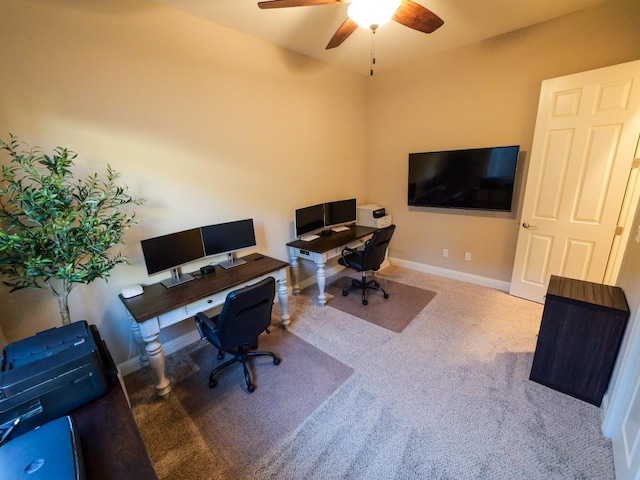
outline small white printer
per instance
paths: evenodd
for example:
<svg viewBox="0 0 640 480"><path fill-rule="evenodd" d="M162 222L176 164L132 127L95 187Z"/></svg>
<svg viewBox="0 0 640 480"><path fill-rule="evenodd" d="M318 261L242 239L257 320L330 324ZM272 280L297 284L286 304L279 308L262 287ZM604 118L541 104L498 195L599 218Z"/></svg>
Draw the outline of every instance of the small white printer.
<svg viewBox="0 0 640 480"><path fill-rule="evenodd" d="M392 224L392 216L387 214L386 213L385 208L374 204L358 205L357 208L357 215L356 224L359 225L376 228L383 228Z"/></svg>

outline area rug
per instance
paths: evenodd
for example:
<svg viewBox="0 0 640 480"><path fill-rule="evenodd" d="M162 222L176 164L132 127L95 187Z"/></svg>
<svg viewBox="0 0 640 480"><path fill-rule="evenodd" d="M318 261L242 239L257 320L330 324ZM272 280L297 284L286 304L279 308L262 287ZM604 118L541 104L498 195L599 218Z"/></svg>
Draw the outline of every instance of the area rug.
<svg viewBox="0 0 640 480"><path fill-rule="evenodd" d="M384 299L382 292L371 290L367 292L368 305L363 305L361 299L361 291L354 290L346 297L341 293L344 286L350 285L352 277L341 276L335 280L330 280L324 291L333 296L327 303L328 306L352 315L397 333L401 333L437 294L434 292L378 277L377 281L389 295L389 299Z"/></svg>
<svg viewBox="0 0 640 480"><path fill-rule="evenodd" d="M176 370L171 378L177 378L163 414L172 409L186 413L190 425L176 425L172 432L164 432L164 436L186 435L180 443L181 452L151 448L152 452L164 452L165 458L152 458L160 478L179 478L180 472L173 471L174 456L185 458L194 444L203 442L210 448L212 464L197 467L204 470L202 478L242 478L244 468L249 468L254 460L266 454L275 445L298 426L341 385L352 375L353 369L279 326L272 326L270 334L261 334L259 349L273 351L283 360L277 367L269 356L252 359L251 373L256 389L253 393L247 392L241 365L237 364L226 369L217 376L218 384L213 390L208 387L208 377L211 370L231 357L217 361L217 349L204 341L196 348L190 348L186 355L181 351L167 358L168 368L172 365L186 371L186 375ZM161 410L153 411L155 399L149 400L149 414L146 419L144 402L133 400L136 405L134 412L145 436L145 442L166 443L163 433L144 428L144 423L150 426ZM196 478L200 473L182 471L186 478ZM127 376L127 384L137 384L131 376ZM187 435L188 430L198 431ZM182 354L183 358L171 358Z"/></svg>

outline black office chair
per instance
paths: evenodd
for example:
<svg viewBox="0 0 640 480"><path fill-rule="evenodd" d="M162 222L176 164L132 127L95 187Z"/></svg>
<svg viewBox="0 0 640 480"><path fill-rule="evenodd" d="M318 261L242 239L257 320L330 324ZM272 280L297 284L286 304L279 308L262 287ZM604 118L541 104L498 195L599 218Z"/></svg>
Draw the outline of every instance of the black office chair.
<svg viewBox="0 0 640 480"><path fill-rule="evenodd" d="M274 365L280 365L281 359L272 352L260 351L250 351L257 348L259 335L264 332L270 333L268 329L271 322L271 315L275 292L275 279L270 277L255 284L238 289L229 293L226 298L225 303L220 314L212 318L202 313L198 313L195 317L196 326L202 339L206 339L219 349L217 359L222 360L226 351L235 357L215 368L209 376L209 387L213 389L217 384L215 377L220 371L237 362L242 363L247 390L252 393L255 389L246 361L248 357L269 356L273 358Z"/></svg>
<svg viewBox="0 0 640 480"><path fill-rule="evenodd" d="M384 260L387 249L395 229L395 224L390 226L377 230L370 239L366 242L363 250L359 250L347 247L342 252L342 256L339 258L338 263L362 273L361 280L353 279L350 285L343 288L343 296L347 296L351 290L362 290L362 304L367 306L366 289L372 289L382 291L385 299L389 297L387 293L379 284L375 279L367 281L366 271L378 271L381 264Z"/></svg>

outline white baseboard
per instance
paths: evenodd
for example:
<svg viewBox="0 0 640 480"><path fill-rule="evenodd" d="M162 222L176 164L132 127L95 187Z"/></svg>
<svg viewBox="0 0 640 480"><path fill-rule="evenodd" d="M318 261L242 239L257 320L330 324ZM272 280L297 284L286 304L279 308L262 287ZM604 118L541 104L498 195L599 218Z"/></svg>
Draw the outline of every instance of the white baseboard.
<svg viewBox="0 0 640 480"><path fill-rule="evenodd" d="M393 265L400 266L414 270L441 276L470 283L488 287L507 292L510 290L510 282L507 282L457 271L443 268L395 258L391 258L390 260Z"/></svg>

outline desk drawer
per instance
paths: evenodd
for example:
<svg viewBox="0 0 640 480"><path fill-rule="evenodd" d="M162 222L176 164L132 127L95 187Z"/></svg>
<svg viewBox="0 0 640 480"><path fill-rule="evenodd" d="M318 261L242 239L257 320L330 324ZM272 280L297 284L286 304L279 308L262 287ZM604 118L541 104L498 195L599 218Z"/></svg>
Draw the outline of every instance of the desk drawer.
<svg viewBox="0 0 640 480"><path fill-rule="evenodd" d="M198 313L208 310L216 306L220 305L224 303L227 295L233 289L229 289L210 296L187 305L185 308L187 316L193 316Z"/></svg>
<svg viewBox="0 0 640 480"><path fill-rule="evenodd" d="M178 323L188 317L184 306L176 309L166 313L162 314L157 317L160 330L169 326Z"/></svg>
<svg viewBox="0 0 640 480"><path fill-rule="evenodd" d="M270 275L264 275L266 276L257 277L248 282L244 283L202 299L187 305L185 309L187 317L194 316L195 314L209 310L217 306L224 304L226 297L230 292L241 288L245 286L252 285L260 281Z"/></svg>
<svg viewBox="0 0 640 480"><path fill-rule="evenodd" d="M361 239L353 241L346 245L347 247L352 248L359 248L363 246L366 242L368 240L373 236L371 235ZM338 250L338 254L342 254L341 253L344 247L340 247Z"/></svg>

